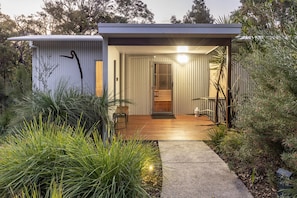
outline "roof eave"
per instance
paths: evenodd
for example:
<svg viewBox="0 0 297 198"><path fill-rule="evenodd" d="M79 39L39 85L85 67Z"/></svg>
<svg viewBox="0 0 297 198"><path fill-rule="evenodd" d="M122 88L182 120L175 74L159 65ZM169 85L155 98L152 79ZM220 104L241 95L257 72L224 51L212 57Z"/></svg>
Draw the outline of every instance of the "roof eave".
<svg viewBox="0 0 297 198"><path fill-rule="evenodd" d="M88 41L92 42L96 41L99 42L103 40L102 36L98 35L94 36L86 35L30 35L28 36L11 37L7 39L9 40L12 41L42 41L46 42L55 41Z"/></svg>
<svg viewBox="0 0 297 198"><path fill-rule="evenodd" d="M153 37L151 38L158 37L169 37L167 36L176 37L185 37L208 38L233 38L241 33L241 24L129 24L99 23L98 25L99 29L98 30L100 35L104 37Z"/></svg>

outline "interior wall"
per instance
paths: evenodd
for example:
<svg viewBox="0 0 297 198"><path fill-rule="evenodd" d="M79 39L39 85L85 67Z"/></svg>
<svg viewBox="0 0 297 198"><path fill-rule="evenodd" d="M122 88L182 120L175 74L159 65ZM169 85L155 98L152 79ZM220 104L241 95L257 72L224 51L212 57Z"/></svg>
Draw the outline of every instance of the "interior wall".
<svg viewBox="0 0 297 198"><path fill-rule="evenodd" d="M217 90L215 84L217 84L217 83L219 76L220 68L220 64L218 64L210 63L210 74L209 91L209 98L215 98L217 93ZM222 74L220 78L220 82L219 83L223 91L226 92L227 86L227 70L226 65L224 68L223 66ZM224 94L221 92L219 92L219 98L224 98Z"/></svg>
<svg viewBox="0 0 297 198"><path fill-rule="evenodd" d="M209 55L190 55L190 59L188 63L184 64L181 64L176 61L176 55L136 56L129 55L127 58L125 66L125 76L126 80L125 85L126 99L129 99L133 104L129 104L129 114L134 115L150 115L152 111L152 67L154 63L164 63L172 65L173 73L173 113L178 114L192 114L195 108L203 109L205 105L203 100L193 100L202 97L208 97L209 91Z"/></svg>

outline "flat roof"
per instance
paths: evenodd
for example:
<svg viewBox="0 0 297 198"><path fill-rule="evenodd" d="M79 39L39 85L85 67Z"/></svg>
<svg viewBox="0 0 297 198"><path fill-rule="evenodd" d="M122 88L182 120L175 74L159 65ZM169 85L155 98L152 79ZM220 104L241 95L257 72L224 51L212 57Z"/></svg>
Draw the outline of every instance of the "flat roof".
<svg viewBox="0 0 297 198"><path fill-rule="evenodd" d="M146 38L154 38L173 37L178 38L182 37L201 38L233 38L241 33L241 24L130 24L108 23L98 23L98 33L104 37L112 38L115 37L121 38L129 38L133 37Z"/></svg>
<svg viewBox="0 0 297 198"><path fill-rule="evenodd" d="M90 36L92 35L29 35L27 36L11 37L7 39L13 41L103 41L103 40L102 36L98 35Z"/></svg>
<svg viewBox="0 0 297 198"><path fill-rule="evenodd" d="M100 35L54 35L33 35L13 37L8 38L8 40L15 41L99 41L103 41L103 37L114 38L178 38L234 38L241 33L241 24L131 24L109 23L98 23L98 30Z"/></svg>

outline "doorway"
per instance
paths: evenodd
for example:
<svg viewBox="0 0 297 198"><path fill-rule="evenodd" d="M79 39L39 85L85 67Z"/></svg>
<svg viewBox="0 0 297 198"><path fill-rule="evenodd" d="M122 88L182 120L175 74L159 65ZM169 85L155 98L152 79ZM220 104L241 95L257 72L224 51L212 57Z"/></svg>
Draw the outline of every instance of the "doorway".
<svg viewBox="0 0 297 198"><path fill-rule="evenodd" d="M152 114L173 114L173 89L172 72L172 68L171 64L158 63L154 63L153 66L153 87L153 92L152 90L153 96L152 95L153 100L152 109Z"/></svg>

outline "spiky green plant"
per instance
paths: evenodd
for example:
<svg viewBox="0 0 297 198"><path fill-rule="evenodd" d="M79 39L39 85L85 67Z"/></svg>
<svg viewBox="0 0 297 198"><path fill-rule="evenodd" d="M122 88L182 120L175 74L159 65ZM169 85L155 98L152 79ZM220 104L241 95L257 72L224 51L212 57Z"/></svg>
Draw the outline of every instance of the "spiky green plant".
<svg viewBox="0 0 297 198"><path fill-rule="evenodd" d="M0 154L0 197L12 197L26 193L33 196L36 192L43 197L47 195L49 186L57 190L58 195L62 192L63 197L149 197L144 187L143 180L150 173L148 169L150 165L156 163L157 150L149 144L144 144L137 140L125 141L116 138L111 145L105 145L101 139L94 133L93 139L84 135L84 130L81 126L73 128L68 125L57 125L49 120L44 123L40 117L40 120L35 120L27 124L13 135L7 136L6 141L1 145ZM56 181L56 187L53 186L53 181Z"/></svg>
<svg viewBox="0 0 297 198"><path fill-rule="evenodd" d="M219 150L220 149L219 146L222 141L227 134L227 127L224 125L218 125L216 126L211 128L209 132L210 141L213 146L215 146L215 148Z"/></svg>
<svg viewBox="0 0 297 198"><path fill-rule="evenodd" d="M71 126L76 126L78 122L85 127L87 134L92 128L96 128L104 139L112 137L112 122L109 116L109 110L115 105L119 103L119 100L110 99L106 91L104 93L102 97L98 97L93 95L81 94L80 91L74 89L68 88L65 83L61 83L53 93L49 91L47 92L36 91L31 94L24 97L20 102L19 100L14 109L15 116L10 125L14 127L20 125L25 120L30 121L42 114L43 121L51 117L52 121L57 120L57 119Z"/></svg>

